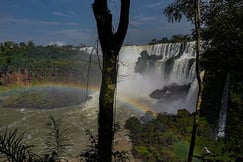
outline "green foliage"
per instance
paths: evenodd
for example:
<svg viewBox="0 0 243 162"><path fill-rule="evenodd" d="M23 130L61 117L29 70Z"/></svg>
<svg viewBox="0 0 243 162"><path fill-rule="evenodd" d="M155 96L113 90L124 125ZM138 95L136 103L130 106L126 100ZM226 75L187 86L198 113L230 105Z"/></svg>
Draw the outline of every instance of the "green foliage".
<svg viewBox="0 0 243 162"><path fill-rule="evenodd" d="M233 85L232 85L231 89L230 100L233 104L240 105L242 105L243 97L243 93L241 93L243 89L243 83L241 82L237 82Z"/></svg>
<svg viewBox="0 0 243 162"><path fill-rule="evenodd" d="M67 160L60 157L60 155L64 153L65 149L70 145L66 143L65 131L66 130L61 128L60 124L60 120L55 120L51 115L50 117L50 122L47 124L49 129L48 128L49 132L46 137L47 141L47 148L48 150L45 155L41 156L38 155L32 152L33 145L26 145L24 142L24 133L20 134L18 133L17 129L13 130L13 131L6 129L3 135L0 135L0 156L6 158L7 158L8 161L13 162L57 162L61 160L62 159L66 161L68 161Z"/></svg>
<svg viewBox="0 0 243 162"><path fill-rule="evenodd" d="M162 151L163 148L161 148L159 149L153 146L135 146L134 148L134 152L136 152L138 158L140 158L144 160L144 161L155 162L160 162L164 161L165 157L171 157L170 156L171 152L167 152L164 150ZM167 158L165 159L169 160ZM171 158L170 160L172 160Z"/></svg>
<svg viewBox="0 0 243 162"><path fill-rule="evenodd" d="M134 131L137 132L141 131L142 126L139 120L139 119L136 118L136 117L133 117L129 118L126 122L124 127L127 129L131 130L133 133Z"/></svg>
<svg viewBox="0 0 243 162"><path fill-rule="evenodd" d="M168 21L172 23L175 22L180 22L183 16L184 16L190 21L192 21L193 20L194 12L193 0L176 0L170 4L164 9L163 14L168 17Z"/></svg>
<svg viewBox="0 0 243 162"><path fill-rule="evenodd" d="M134 151L140 155L138 157L151 161L151 162L157 160L153 158L155 157L154 156L151 149L150 150L149 146L134 146Z"/></svg>
<svg viewBox="0 0 243 162"><path fill-rule="evenodd" d="M243 32L242 23L239 21L243 19L242 2L235 0L225 0L227 1L220 0L217 1L213 1L207 5L207 11L204 16L205 27L202 32L202 36L205 41L206 50L203 56L204 60L203 64L206 69L217 71L224 71L234 73L239 73L240 66L242 68L243 57L242 52L243 54Z"/></svg>
<svg viewBox="0 0 243 162"><path fill-rule="evenodd" d="M178 110L177 115L159 114L158 113L157 118L146 123L140 124L140 131L131 130L135 127L126 127L131 129L129 134L133 144L133 154L136 158L140 158L144 161L186 161L187 157L192 129L193 119L193 115L184 109ZM194 161L197 161L199 157L199 159L206 159L211 160L217 157L219 160L222 155L221 161L223 159L233 159L228 155L232 155L231 151L225 149L226 145L223 141L216 141L213 130L210 124L208 123L206 118L200 118L196 141L195 152L195 156ZM129 121L125 124L136 125L131 122L138 123L138 120L133 117L127 120ZM207 154L203 147L206 147L214 153L211 154Z"/></svg>
<svg viewBox="0 0 243 162"><path fill-rule="evenodd" d="M242 1L236 0L219 0L215 1L212 1L208 4L205 16L205 28L202 33L203 38L207 41L205 45L207 49L203 57L202 64L207 71L208 74L213 74L210 79L206 80L206 84L212 89L207 89L205 96L205 103L218 103L218 105L212 106L209 105L205 106L205 111L208 111L209 117L219 113L212 113L211 110L218 110L220 107L221 96L217 95L212 95L221 91L225 79L227 74L230 73L230 87L229 104L227 117L226 136L224 140L225 145L223 150L225 158L231 157L236 161L242 161L243 157L241 152L243 151L242 142L243 124L242 119L242 88L242 81L243 77L242 73L243 61L243 34L243 27L241 21L243 18Z"/></svg>
<svg viewBox="0 0 243 162"><path fill-rule="evenodd" d="M88 145L86 149L83 151L82 151L80 155L81 159L81 160L85 160L87 162L94 162L98 161L98 139L97 135L93 135L93 133L91 131L87 130L85 130L85 134L88 136L89 136L90 145Z"/></svg>
<svg viewBox="0 0 243 162"><path fill-rule="evenodd" d="M243 159L242 150L243 152L243 141L242 137L243 131L243 122L242 118L243 114L243 107L242 100L243 102L242 94L243 88L242 84L242 80L236 80L235 78L234 83L231 87L230 91L231 91L230 95L229 108L227 116L228 116L227 120L228 119L226 127L226 136L225 143L227 144L225 147L225 149L231 151L233 157L239 161L242 161Z"/></svg>
<svg viewBox="0 0 243 162"><path fill-rule="evenodd" d="M173 147L174 151L175 149L176 159L178 160L185 161L188 155L189 149L189 145L184 143L180 141L178 142L176 142Z"/></svg>
<svg viewBox="0 0 243 162"><path fill-rule="evenodd" d="M150 45L162 43L171 43L186 42L193 41L193 38L189 35L184 35L180 34L178 35L174 35L170 38L164 37L159 40L155 39L152 39L151 42L147 43Z"/></svg>
<svg viewBox="0 0 243 162"><path fill-rule="evenodd" d="M46 123L48 130L47 134L46 139L47 137L46 144L47 148L46 146L47 153L53 152L51 153L57 156L55 157L58 158L62 156L62 155L67 152L64 152L72 145L68 143L68 135L67 137L68 129L66 128L62 128L62 126L61 119L56 119L52 116L50 114L50 121Z"/></svg>
<svg viewBox="0 0 243 162"><path fill-rule="evenodd" d="M0 156L1 154L3 155L9 160L7 161L16 162L23 162L24 160L31 159L33 155L33 154L30 149L34 146L29 146L25 144L24 143L23 141L24 133L18 135L17 129L10 131L7 129L6 129L4 134L0 136Z"/></svg>
<svg viewBox="0 0 243 162"><path fill-rule="evenodd" d="M90 145L87 145L87 148L85 150L81 151L80 156L81 160L85 160L87 162L97 162L98 160L98 136L93 134L91 131L87 130L85 130L85 134L88 136L89 136ZM122 151L114 150L113 148L112 153L113 162L125 162L129 161L128 153L126 151ZM114 126L114 133L115 133L120 130L120 125L116 123Z"/></svg>
<svg viewBox="0 0 243 162"><path fill-rule="evenodd" d="M39 81L57 81L77 83L85 83L87 76L83 75L87 73L88 62L89 60L89 55L80 51L76 46L75 48L67 46L62 47L54 46L37 46L32 42L28 42L27 44L23 42L17 44L13 42L5 42L1 44L0 53L0 76L4 78L0 83L6 85L10 81L6 78L8 74L25 70L29 73L29 78L32 81L38 80ZM93 56L92 63L93 65L90 70L91 77L90 81L97 83L101 75L98 70L99 66L98 61L95 56ZM6 80L4 83L4 79Z"/></svg>

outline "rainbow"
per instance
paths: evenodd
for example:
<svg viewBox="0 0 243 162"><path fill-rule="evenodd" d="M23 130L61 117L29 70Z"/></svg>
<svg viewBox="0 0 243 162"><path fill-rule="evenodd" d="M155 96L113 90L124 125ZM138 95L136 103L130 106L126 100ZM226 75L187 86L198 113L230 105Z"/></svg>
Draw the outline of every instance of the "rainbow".
<svg viewBox="0 0 243 162"><path fill-rule="evenodd" d="M126 104L128 104L129 107L136 111L143 113L143 114L147 112L148 111L153 112L151 113L156 114L152 109L152 105L150 105L146 102L138 99L131 98L126 96L120 95L118 95L118 101L120 101Z"/></svg>
<svg viewBox="0 0 243 162"><path fill-rule="evenodd" d="M139 112L144 113L148 111L150 111L154 113L155 114L155 112L153 112L152 108L150 107L153 107L144 101L138 100L139 99L130 98L126 96L119 94L118 93L117 100L119 101L125 104L126 104L134 110ZM54 83L49 83L45 84L42 84L42 86L50 86L66 88L76 88L84 90L86 90L87 86L85 85L72 84ZM88 91L92 93L97 92L100 90L99 86L88 86Z"/></svg>
<svg viewBox="0 0 243 162"><path fill-rule="evenodd" d="M78 84L66 83L57 83L47 82L49 83L39 84L30 85L30 87L37 87L41 86L52 87L69 88L75 88L85 90L87 89L87 85ZM95 92L99 90L99 87L98 86L90 85L88 87L88 91L93 92Z"/></svg>
<svg viewBox="0 0 243 162"><path fill-rule="evenodd" d="M137 99L131 98L128 97L120 94L118 94L116 98L117 101L123 103L121 104L127 105L127 106L135 111L139 112L143 114L148 111L152 111L155 115L157 113L153 112L152 108L151 108L152 106L145 102ZM73 88L80 89L84 91L86 91L87 87L86 85L77 84L59 83L55 83L47 82L49 83L39 84L35 84L24 86L15 86L7 88L5 91L20 90L24 88L31 88L46 87L50 87L69 88ZM99 87L97 86L88 86L88 93L92 93L91 94L99 91Z"/></svg>

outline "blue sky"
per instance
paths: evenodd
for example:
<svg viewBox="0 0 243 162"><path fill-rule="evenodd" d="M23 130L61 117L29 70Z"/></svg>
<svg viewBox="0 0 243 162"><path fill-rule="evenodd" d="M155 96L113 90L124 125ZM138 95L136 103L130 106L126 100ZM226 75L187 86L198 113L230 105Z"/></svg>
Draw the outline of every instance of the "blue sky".
<svg viewBox="0 0 243 162"><path fill-rule="evenodd" d="M79 45L81 43L88 45L93 45L97 38L96 23L92 11L91 5L94 0L1 0L0 11L0 42L9 41L19 42L23 41L26 42L31 40L36 44L46 45L50 43L54 43ZM182 21L181 23L169 24L166 17L162 14L163 8L174 0L131 0L130 13L130 20L128 32L125 41L126 43L137 44L145 44L154 38L159 39L163 37L169 37L175 34L190 34L192 26L187 21ZM116 27L119 16L120 0L108 0L109 7L113 15L113 23L115 29Z"/></svg>

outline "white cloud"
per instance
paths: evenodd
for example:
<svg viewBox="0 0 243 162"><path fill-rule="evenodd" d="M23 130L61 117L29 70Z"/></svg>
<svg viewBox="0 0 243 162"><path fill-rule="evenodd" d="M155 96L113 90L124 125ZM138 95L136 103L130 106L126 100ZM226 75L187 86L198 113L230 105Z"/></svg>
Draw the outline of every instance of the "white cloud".
<svg viewBox="0 0 243 162"><path fill-rule="evenodd" d="M67 45L67 43L60 41L56 41L54 42L50 42L49 45L53 45L62 46Z"/></svg>
<svg viewBox="0 0 243 162"><path fill-rule="evenodd" d="M140 27L144 25L151 24L157 24L159 20L160 22L161 18L157 16L145 16L141 15L139 16L135 16L131 17L130 23L128 23L132 26L130 27Z"/></svg>
<svg viewBox="0 0 243 162"><path fill-rule="evenodd" d="M76 29L62 29L64 30L59 30L51 32L53 34L62 35L66 37L74 37L72 38L77 37L75 38L79 37L82 37L87 35L87 32L81 32L80 30Z"/></svg>
<svg viewBox="0 0 243 162"><path fill-rule="evenodd" d="M74 22L66 22L50 21L35 20L31 19L19 19L11 17L0 17L0 24L1 22L6 23L16 23L20 24L35 25L62 25L73 26L77 26L81 24Z"/></svg>
<svg viewBox="0 0 243 162"><path fill-rule="evenodd" d="M66 42L66 44L76 44L80 43L89 44L89 45L94 43L91 42L95 42L97 38L97 36L96 32L89 29L80 30L78 29L62 29L64 30L48 31L42 31L43 35L47 35L53 40L62 40L59 42ZM53 42L57 42L55 41L50 41Z"/></svg>
<svg viewBox="0 0 243 162"><path fill-rule="evenodd" d="M163 1L159 2L157 2L144 5L144 7L151 8L153 8L160 7L160 8L165 5L165 2Z"/></svg>
<svg viewBox="0 0 243 162"><path fill-rule="evenodd" d="M64 17L68 17L68 15L62 12L54 11L53 10L52 15Z"/></svg>

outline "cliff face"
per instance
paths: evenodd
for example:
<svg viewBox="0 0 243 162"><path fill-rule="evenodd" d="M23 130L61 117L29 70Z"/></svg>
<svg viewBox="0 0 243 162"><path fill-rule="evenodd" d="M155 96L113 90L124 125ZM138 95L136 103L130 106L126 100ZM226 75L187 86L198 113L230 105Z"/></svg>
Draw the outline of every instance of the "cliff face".
<svg viewBox="0 0 243 162"><path fill-rule="evenodd" d="M98 69L98 67L92 67L89 72L89 74L87 74L87 68L66 69L59 71L55 71L52 69L33 70L23 69L19 69L15 71L11 71L11 72L8 71L4 73L0 71L0 86L10 85L13 84L21 86L31 84L31 83L36 81L39 83L46 83L50 82L61 83L68 83L73 84L86 85L88 79L90 85L98 85L100 82L101 75Z"/></svg>
<svg viewBox="0 0 243 162"><path fill-rule="evenodd" d="M3 73L0 74L0 85L14 84L21 85L28 85L31 81L32 78L28 70L26 69L19 69L16 71Z"/></svg>

